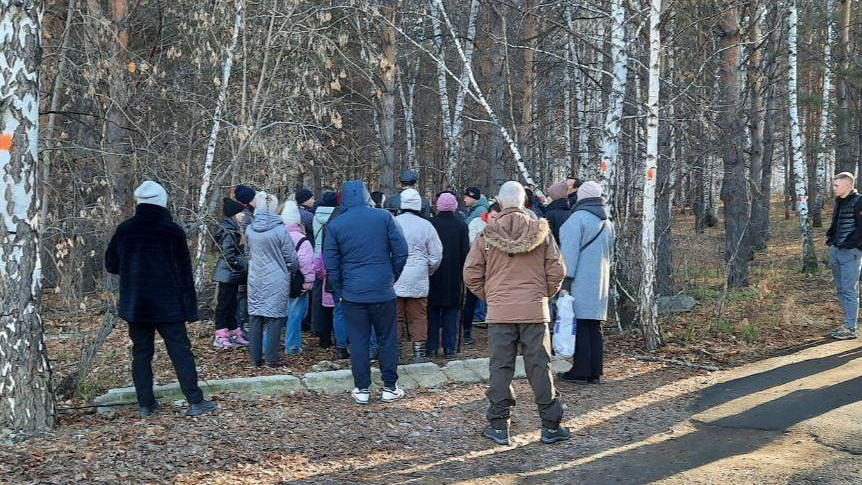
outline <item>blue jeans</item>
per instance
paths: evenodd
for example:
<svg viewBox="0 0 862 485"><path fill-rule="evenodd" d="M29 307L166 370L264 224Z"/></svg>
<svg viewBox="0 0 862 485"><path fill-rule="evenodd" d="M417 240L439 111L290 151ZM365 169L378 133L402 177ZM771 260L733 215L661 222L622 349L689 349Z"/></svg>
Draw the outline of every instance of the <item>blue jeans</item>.
<svg viewBox="0 0 862 485"><path fill-rule="evenodd" d="M859 295L858 291L860 272L862 268L862 251L854 248L844 249L831 246L829 252L834 281L840 304L844 313L845 327L852 330L856 330L859 305Z"/></svg>
<svg viewBox="0 0 862 485"><path fill-rule="evenodd" d="M474 320L479 322L483 322L486 320L487 306L486 302L483 300L477 300L476 307L474 313Z"/></svg>
<svg viewBox="0 0 862 485"><path fill-rule="evenodd" d="M379 345L379 359L382 378L385 387L394 388L398 380L397 369L399 354L399 344L396 321L396 300L377 303L357 303L342 301L342 305L351 347L351 369L353 374L355 387L361 389L368 389L371 384L371 377L369 351L369 346L372 330L376 333Z"/></svg>
<svg viewBox="0 0 862 485"><path fill-rule="evenodd" d="M274 363L278 361L278 343L280 335L280 330L284 323L284 317L269 317L250 315L249 343L249 351L251 360L253 364L258 364L263 358L269 363Z"/></svg>
<svg viewBox="0 0 862 485"><path fill-rule="evenodd" d="M349 343L347 328L346 326L343 305L339 294L335 294L335 305L333 311L333 332L335 335L336 347L341 348L347 348Z"/></svg>
<svg viewBox="0 0 862 485"><path fill-rule="evenodd" d="M305 292L299 298L290 299L284 345L286 354L291 355L295 355L301 350L302 338L302 322L308 309L309 303L309 293Z"/></svg>
<svg viewBox="0 0 862 485"><path fill-rule="evenodd" d="M440 346L440 336L442 330L442 342L445 353L450 354L457 352L458 322L460 311L457 307L449 307L431 306L428 313L429 325L427 345L427 350L433 353L438 351Z"/></svg>

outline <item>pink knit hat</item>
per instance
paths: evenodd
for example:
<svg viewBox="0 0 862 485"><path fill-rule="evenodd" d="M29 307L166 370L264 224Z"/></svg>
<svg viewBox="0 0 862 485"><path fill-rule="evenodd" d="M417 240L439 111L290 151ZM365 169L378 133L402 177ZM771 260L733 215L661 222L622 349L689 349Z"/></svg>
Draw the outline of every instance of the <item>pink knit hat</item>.
<svg viewBox="0 0 862 485"><path fill-rule="evenodd" d="M458 206L455 196L448 192L444 192L437 198L436 205L438 212L452 212L456 210Z"/></svg>

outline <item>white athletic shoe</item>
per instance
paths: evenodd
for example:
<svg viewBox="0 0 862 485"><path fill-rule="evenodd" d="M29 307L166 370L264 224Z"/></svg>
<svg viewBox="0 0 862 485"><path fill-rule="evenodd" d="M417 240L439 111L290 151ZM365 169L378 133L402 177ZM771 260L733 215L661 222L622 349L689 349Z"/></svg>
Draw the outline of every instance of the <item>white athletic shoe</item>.
<svg viewBox="0 0 862 485"><path fill-rule="evenodd" d="M386 403L396 401L404 398L405 394L404 390L396 386L393 388L384 388L381 397L381 401Z"/></svg>
<svg viewBox="0 0 862 485"><path fill-rule="evenodd" d="M354 388L351 394L354 400L357 404L364 405L368 405L370 402L370 393L368 389L364 389Z"/></svg>

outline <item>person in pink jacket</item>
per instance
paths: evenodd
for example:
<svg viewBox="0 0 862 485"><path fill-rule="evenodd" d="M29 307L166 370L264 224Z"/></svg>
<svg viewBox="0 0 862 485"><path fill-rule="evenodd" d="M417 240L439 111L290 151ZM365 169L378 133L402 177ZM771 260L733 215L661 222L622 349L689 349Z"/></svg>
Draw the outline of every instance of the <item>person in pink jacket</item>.
<svg viewBox="0 0 862 485"><path fill-rule="evenodd" d="M293 294L290 299L285 340L285 352L288 356L301 354L302 348L302 332L301 325L309 306L309 295L315 281L314 258L313 245L305 233L305 229L301 221L301 216L296 202L288 199L281 214L285 225L285 230L289 233L298 257L299 271L291 275L291 278L302 278L301 293L296 294L299 284L295 283L291 285Z"/></svg>

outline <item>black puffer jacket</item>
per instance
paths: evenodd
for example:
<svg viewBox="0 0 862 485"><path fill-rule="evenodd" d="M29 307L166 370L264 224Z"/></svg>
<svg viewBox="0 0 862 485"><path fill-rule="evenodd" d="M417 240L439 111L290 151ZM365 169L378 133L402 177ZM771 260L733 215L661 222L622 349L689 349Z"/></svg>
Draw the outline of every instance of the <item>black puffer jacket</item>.
<svg viewBox="0 0 862 485"><path fill-rule="evenodd" d="M213 228L213 235L218 246L218 252L219 258L213 273L213 281L221 283L246 284L248 269L248 260L241 240L240 225L232 218L226 218Z"/></svg>
<svg viewBox="0 0 862 485"><path fill-rule="evenodd" d="M168 209L150 204L139 204L133 217L119 225L109 244L105 257L106 270L110 273L119 275L119 316L128 322L150 323L194 322L198 320L198 309L190 256L185 234L181 227L173 222Z"/></svg>
<svg viewBox="0 0 862 485"><path fill-rule="evenodd" d="M842 199L836 199L831 225L827 232L827 244L831 246L833 245L840 248L857 248L862 249L862 196L859 195L855 189L848 196Z"/></svg>
<svg viewBox="0 0 862 485"><path fill-rule="evenodd" d="M571 214L571 208L568 199L563 198L554 200L548 205L546 210L542 216L548 220L554 238L558 245L560 241L559 239L560 229L569 217Z"/></svg>

